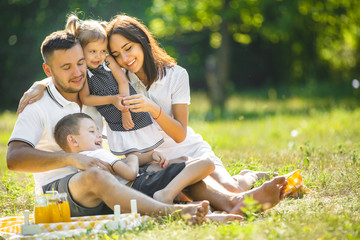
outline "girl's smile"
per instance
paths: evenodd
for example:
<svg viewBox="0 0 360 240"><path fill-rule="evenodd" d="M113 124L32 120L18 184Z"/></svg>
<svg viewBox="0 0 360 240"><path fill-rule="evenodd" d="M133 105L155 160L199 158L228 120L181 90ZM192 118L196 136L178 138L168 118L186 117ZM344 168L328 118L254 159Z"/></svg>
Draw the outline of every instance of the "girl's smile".
<svg viewBox="0 0 360 240"><path fill-rule="evenodd" d="M86 62L88 68L95 69L96 69L104 62L106 58L107 44L107 40L99 39L97 41L91 42L86 45L83 49Z"/></svg>

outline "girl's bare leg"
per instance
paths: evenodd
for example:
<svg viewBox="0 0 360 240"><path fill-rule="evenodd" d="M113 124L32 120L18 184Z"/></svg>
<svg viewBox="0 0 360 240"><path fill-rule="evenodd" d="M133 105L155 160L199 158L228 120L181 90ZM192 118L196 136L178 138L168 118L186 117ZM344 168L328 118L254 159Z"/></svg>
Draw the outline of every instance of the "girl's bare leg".
<svg viewBox="0 0 360 240"><path fill-rule="evenodd" d="M190 161L186 162L186 166L165 188L154 193L153 198L161 202L171 204L175 198L184 188L201 180L208 176L214 169L214 163L209 159L195 159Z"/></svg>

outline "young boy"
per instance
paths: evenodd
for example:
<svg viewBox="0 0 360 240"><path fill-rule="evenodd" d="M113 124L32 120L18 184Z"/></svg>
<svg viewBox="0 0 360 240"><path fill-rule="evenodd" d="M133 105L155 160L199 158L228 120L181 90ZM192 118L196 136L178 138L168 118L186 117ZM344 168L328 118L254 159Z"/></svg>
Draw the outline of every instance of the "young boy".
<svg viewBox="0 0 360 240"><path fill-rule="evenodd" d="M167 161L159 152L153 151L137 155L133 154L128 155L125 159L121 159L110 152L102 148L102 136L91 117L83 113L74 113L66 116L59 121L55 127L54 133L56 142L64 151L74 153L79 153L98 158L110 164L117 175L119 181L159 201L166 203L172 203L176 196L186 187L203 179L214 171L214 163L209 159L194 159L186 162L176 163L167 166ZM154 172L139 171L139 159L143 162L147 162L158 161L164 169Z"/></svg>

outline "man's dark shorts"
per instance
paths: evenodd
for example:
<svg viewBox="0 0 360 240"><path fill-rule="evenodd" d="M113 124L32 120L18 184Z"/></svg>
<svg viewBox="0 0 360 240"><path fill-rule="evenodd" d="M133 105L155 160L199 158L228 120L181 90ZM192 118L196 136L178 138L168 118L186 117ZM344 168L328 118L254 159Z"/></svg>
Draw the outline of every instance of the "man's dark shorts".
<svg viewBox="0 0 360 240"><path fill-rule="evenodd" d="M96 207L92 208L87 208L82 206L73 200L73 199L69 191L68 184L71 177L76 174L76 173L65 176L64 178L56 180L48 184L43 186L43 192L50 191L53 189L59 192L59 193L63 193L63 192L67 193L69 205L70 207L71 217L85 216L98 215L112 214L113 210L111 209L103 202Z"/></svg>
<svg viewBox="0 0 360 240"><path fill-rule="evenodd" d="M171 164L164 169L157 171L153 171L147 172L142 169L139 170L140 175L135 179L131 186L131 188L135 189L153 198L154 193L164 188L186 167L184 162L181 163L177 163Z"/></svg>

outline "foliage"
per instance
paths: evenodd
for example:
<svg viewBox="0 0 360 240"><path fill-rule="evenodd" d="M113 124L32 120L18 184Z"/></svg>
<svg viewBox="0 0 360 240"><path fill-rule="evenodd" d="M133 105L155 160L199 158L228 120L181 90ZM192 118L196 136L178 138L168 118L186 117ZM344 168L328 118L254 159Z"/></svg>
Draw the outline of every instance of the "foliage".
<svg viewBox="0 0 360 240"><path fill-rule="evenodd" d="M337 88L348 94L351 90L351 80L358 77L359 58L358 45L360 34L358 23L359 19L359 2L355 0L345 1L324 1L302 0L293 1L251 0L232 0L228 1L220 0L208 1L204 0L194 1L189 0L175 1L155 0L151 9L156 17L150 23L151 29L161 37L166 37L179 46L175 49L190 48L207 42L207 46L204 46L195 53L191 52L188 56L182 56L181 63L196 73L192 77L198 77L198 70L190 67L195 63L186 59L197 60L202 66L203 76L206 76L205 61L221 45L225 35L222 29L221 22L228 21L226 34L230 34L232 39L229 66L231 73L227 87L230 92L237 88L262 86L295 85L305 84L310 86L322 82L335 84ZM202 49L206 49L206 53L202 56ZM199 36L196 43L193 36ZM226 59L219 59L220 63ZM181 38L185 34L186 38Z"/></svg>
<svg viewBox="0 0 360 240"><path fill-rule="evenodd" d="M226 61L230 72L224 85L229 93L235 92L239 89L262 86L276 88L280 85L294 86L305 85L312 89L322 82L346 95L351 94L351 81L358 78L360 30L358 24L359 20L360 2L356 0L296 0L292 1L276 0L214 0L210 1L202 0L193 1L187 0L120 1L110 0L69 0L59 1L37 0L9 0L0 2L2 28L3 32L0 49L2 79L0 85L1 89L5 89L0 105L0 109L14 109L23 92L35 81L45 77L41 68L42 61L39 48L45 36L64 27L66 15L73 11L83 11L82 17L108 20L117 13L124 12L142 19L159 38L163 46L170 54L178 59L179 64L189 71L192 89L206 89L206 75L209 71L206 62L221 45L227 35L231 36L228 45L230 50L229 59L216 57L219 63ZM221 25L227 21L226 29Z"/></svg>

